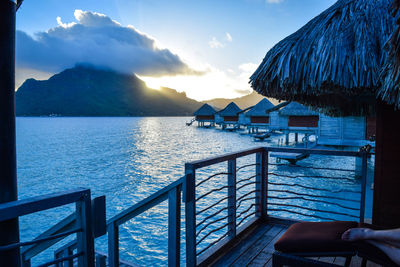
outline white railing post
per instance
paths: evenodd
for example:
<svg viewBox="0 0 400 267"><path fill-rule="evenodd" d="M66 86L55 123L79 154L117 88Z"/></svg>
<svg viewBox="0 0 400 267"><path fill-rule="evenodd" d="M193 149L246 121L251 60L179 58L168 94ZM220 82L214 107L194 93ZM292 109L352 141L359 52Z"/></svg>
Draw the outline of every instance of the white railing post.
<svg viewBox="0 0 400 267"><path fill-rule="evenodd" d="M185 164L185 171L184 194L185 207L186 243L186 265L189 267L194 267L197 265L196 244L196 221L195 184L195 170L191 164Z"/></svg>
<svg viewBox="0 0 400 267"><path fill-rule="evenodd" d="M228 161L228 213L228 235L230 239L234 238L236 235L236 159L233 159Z"/></svg>
<svg viewBox="0 0 400 267"><path fill-rule="evenodd" d="M108 225L107 229L108 235L108 265L111 267L118 267L119 265L119 229L118 225L114 222L113 222Z"/></svg>
<svg viewBox="0 0 400 267"><path fill-rule="evenodd" d="M83 253L83 256L78 257L78 267L94 267L94 241L92 232L91 211L91 199L90 192L84 194L81 200L76 203L77 224L82 228L82 231L77 233L77 253Z"/></svg>
<svg viewBox="0 0 400 267"><path fill-rule="evenodd" d="M180 225L181 217L181 191L179 185L168 192L168 266L171 267L176 266L180 266L180 231L181 223Z"/></svg>

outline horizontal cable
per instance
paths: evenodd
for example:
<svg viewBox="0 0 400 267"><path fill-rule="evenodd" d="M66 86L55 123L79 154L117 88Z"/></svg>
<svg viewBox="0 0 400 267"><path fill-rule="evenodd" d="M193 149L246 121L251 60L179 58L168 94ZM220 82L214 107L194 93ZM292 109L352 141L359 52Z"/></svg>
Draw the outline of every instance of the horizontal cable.
<svg viewBox="0 0 400 267"><path fill-rule="evenodd" d="M250 164L242 166L236 169L237 172L242 169L246 168L247 167L256 166L260 164L256 163L253 163L255 164Z"/></svg>
<svg viewBox="0 0 400 267"><path fill-rule="evenodd" d="M199 226L209 219L217 215L223 211L228 209L228 207L225 207L212 214L204 218L201 222L196 225L197 228Z"/></svg>
<svg viewBox="0 0 400 267"><path fill-rule="evenodd" d="M327 217L320 216L316 215L312 215L303 213L296 211L289 210L283 209L274 209L268 208L268 211L270 211L285 212L292 213L300 215L307 217L311 217L324 220L328 220L335 221L335 219Z"/></svg>
<svg viewBox="0 0 400 267"><path fill-rule="evenodd" d="M248 181L256 177L257 175L258 174L251 176L248 178L242 179L237 181L236 184L238 184L242 182Z"/></svg>
<svg viewBox="0 0 400 267"><path fill-rule="evenodd" d="M225 200L229 199L229 197L225 197L221 199L215 203L200 211L196 212L196 215L198 215L214 207L219 204Z"/></svg>
<svg viewBox="0 0 400 267"><path fill-rule="evenodd" d="M196 237L200 235L201 232L209 226L215 223L228 218L228 216L223 216L225 217L222 217L216 220L210 222L205 225L200 229L199 230L196 234Z"/></svg>
<svg viewBox="0 0 400 267"><path fill-rule="evenodd" d="M236 219L238 219L243 215L249 211L250 211L250 209L256 206L259 206L259 204L254 203L252 204L245 210L239 213L240 214L236 216Z"/></svg>
<svg viewBox="0 0 400 267"><path fill-rule="evenodd" d="M253 181L255 182L250 182L242 185L236 188L237 191L245 187L253 184L257 184L261 182L259 182Z"/></svg>
<svg viewBox="0 0 400 267"><path fill-rule="evenodd" d="M212 175L198 183L196 186L197 187L204 183L205 182L216 176L223 175L228 175L232 173L221 172L219 173L215 173L217 174Z"/></svg>
<svg viewBox="0 0 400 267"><path fill-rule="evenodd" d="M236 203L237 202L251 194L261 191L259 190L253 190L249 192L245 194L244 194L240 197L236 199Z"/></svg>
<svg viewBox="0 0 400 267"><path fill-rule="evenodd" d="M214 189L213 189L207 193L203 195L202 195L195 200L196 202L201 199L205 197L214 192L217 192L227 188L229 188L229 186L222 186L222 187Z"/></svg>
<svg viewBox="0 0 400 267"><path fill-rule="evenodd" d="M198 245L206 238L211 234L215 232L219 231L228 226L228 223L227 223L223 225L210 231L200 239L200 240L196 242L196 246Z"/></svg>
<svg viewBox="0 0 400 267"><path fill-rule="evenodd" d="M253 197L245 198L240 201L236 202L239 204L236 206L236 209L240 209L239 208L243 202L250 200L254 200L258 197L255 196Z"/></svg>
<svg viewBox="0 0 400 267"><path fill-rule="evenodd" d="M319 170L325 170L338 171L351 172L355 172L355 170L347 169L338 169L334 168L316 167L307 166L297 165L279 164L268 163L268 165L277 166L293 167L298 168L305 168Z"/></svg>
<svg viewBox="0 0 400 267"><path fill-rule="evenodd" d="M269 173L268 174L268 175L272 175L281 177L290 178L307 178L324 179L342 180L345 180L354 183L354 179L342 177L323 176L319 176L305 175L295 175L295 176L272 173L273 172Z"/></svg>
<svg viewBox="0 0 400 267"><path fill-rule="evenodd" d="M300 187L306 189L310 189L315 190L328 192L335 193L361 193L361 191L355 190L346 190L342 189L336 190L331 190L322 188L318 188L307 186L302 185L298 184L278 183L272 182L268 182L268 184L280 186L290 186L295 187L293 186Z"/></svg>
<svg viewBox="0 0 400 267"><path fill-rule="evenodd" d="M268 205L282 206L289 207L299 208L311 211L326 213L328 213L333 214L346 216L355 218L359 218L360 217L356 216L340 212L331 211L315 209L302 206L296 205L287 204L283 203L274 203L268 202Z"/></svg>
<svg viewBox="0 0 400 267"><path fill-rule="evenodd" d="M359 200L349 199L339 197L327 196L314 195L312 194L300 193L288 190L269 189L268 189L268 192L275 192L286 193L298 195L302 196L306 196L318 198L324 198L340 200L345 201L353 202L357 203L361 202Z"/></svg>
<svg viewBox="0 0 400 267"><path fill-rule="evenodd" d="M333 205L346 209L357 211L359 211L359 209L357 208L350 207L342 205L337 203L321 200L312 199L301 197L283 197L269 196L268 198L272 199L287 200L291 200L298 199L306 201L310 201L315 202L328 204Z"/></svg>
<svg viewBox="0 0 400 267"><path fill-rule="evenodd" d="M0 247L0 251L5 251L10 250L21 247L22 246L26 246L47 241L56 239L70 235L82 231L82 228L80 228L72 230L57 234L52 235L47 237L35 239L31 241L15 243L7 245L1 246Z"/></svg>
<svg viewBox="0 0 400 267"><path fill-rule="evenodd" d="M255 211L251 213L242 218L239 222L236 227L239 227L245 220L246 219L250 217L251 216L256 214L256 212Z"/></svg>
<svg viewBox="0 0 400 267"><path fill-rule="evenodd" d="M219 242L229 234L227 233L226 233L223 235L218 239L211 243L206 247L200 251L201 252L196 253L196 257L197 256L201 254L212 246Z"/></svg>

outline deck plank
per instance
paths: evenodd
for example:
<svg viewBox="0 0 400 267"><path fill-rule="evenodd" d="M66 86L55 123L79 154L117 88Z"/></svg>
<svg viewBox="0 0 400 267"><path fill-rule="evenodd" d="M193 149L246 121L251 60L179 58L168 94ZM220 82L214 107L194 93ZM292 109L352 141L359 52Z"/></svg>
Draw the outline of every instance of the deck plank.
<svg viewBox="0 0 400 267"><path fill-rule="evenodd" d="M268 231L272 228L272 225L269 225L265 224L260 226L248 237L244 239L235 247L228 253L221 258L215 263L211 266L219 267L223 267L231 265L239 256L251 247L254 242L255 242Z"/></svg>
<svg viewBox="0 0 400 267"><path fill-rule="evenodd" d="M244 253L234 262L232 266L246 266L250 264L257 256L261 254L263 256L270 256L264 259L264 262L268 261L271 257L273 250L273 245L278 238L281 232L287 228L280 225L275 225L259 239Z"/></svg>

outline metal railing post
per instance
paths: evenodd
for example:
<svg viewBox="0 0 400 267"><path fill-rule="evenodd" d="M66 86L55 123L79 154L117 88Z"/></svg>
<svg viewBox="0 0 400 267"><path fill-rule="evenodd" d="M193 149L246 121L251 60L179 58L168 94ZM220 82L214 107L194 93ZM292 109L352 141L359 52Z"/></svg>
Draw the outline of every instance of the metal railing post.
<svg viewBox="0 0 400 267"><path fill-rule="evenodd" d="M230 239L234 238L236 235L236 159L233 159L228 161L228 213L228 235Z"/></svg>
<svg viewBox="0 0 400 267"><path fill-rule="evenodd" d="M366 189L367 171L367 167L368 152L364 151L362 151L362 155L361 157L362 161L361 174L361 192L360 211L360 222L364 222L365 212Z"/></svg>
<svg viewBox="0 0 400 267"><path fill-rule="evenodd" d="M78 266L90 267L94 267L94 241L92 228L91 215L91 199L90 192L86 192L83 196L81 200L76 203L77 224L81 227L82 231L77 233L77 253L83 253L83 255L78 258Z"/></svg>
<svg viewBox="0 0 400 267"><path fill-rule="evenodd" d="M266 188L267 184L266 183L267 167L268 169L267 163L268 165L267 158L267 154L264 150L263 152L257 152L256 155L256 191L256 212L256 216L261 218L265 218L266 216L266 197L267 193Z"/></svg>
<svg viewBox="0 0 400 267"><path fill-rule="evenodd" d="M176 266L180 266L180 231L181 223L180 225L181 217L181 190L179 185L171 190L168 194L168 266L171 267Z"/></svg>
<svg viewBox="0 0 400 267"><path fill-rule="evenodd" d="M108 265L111 267L118 267L119 265L119 228L118 226L114 221L107 226L108 240Z"/></svg>
<svg viewBox="0 0 400 267"><path fill-rule="evenodd" d="M195 191L195 169L189 164L185 164L185 171L184 194L185 208L186 240L186 265L189 267L193 267L197 265L196 244L196 214Z"/></svg>

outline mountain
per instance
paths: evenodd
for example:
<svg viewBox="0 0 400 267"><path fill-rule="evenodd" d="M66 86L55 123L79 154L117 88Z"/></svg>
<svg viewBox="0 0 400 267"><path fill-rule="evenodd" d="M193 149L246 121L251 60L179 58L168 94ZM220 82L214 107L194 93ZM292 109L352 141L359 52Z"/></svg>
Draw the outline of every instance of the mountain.
<svg viewBox="0 0 400 267"><path fill-rule="evenodd" d="M230 102L234 102L237 105L242 109L244 109L255 105L265 97L261 95L254 91L253 92L249 94L242 97L231 99L218 98L205 101L203 101L203 103L207 103L212 106L218 109L222 109L226 107ZM278 104L278 101L277 101L273 99L269 99L274 105Z"/></svg>
<svg viewBox="0 0 400 267"><path fill-rule="evenodd" d="M108 70L97 69L93 67L83 66L77 66L73 68L65 70L53 76L47 80L41 81L30 79L26 80L16 92L16 112L17 116L47 116L51 115L68 116L176 116L191 115L203 104L187 97L185 93L179 93L173 89L165 88L158 90L151 89L146 86L144 82L134 75L123 74Z"/></svg>

